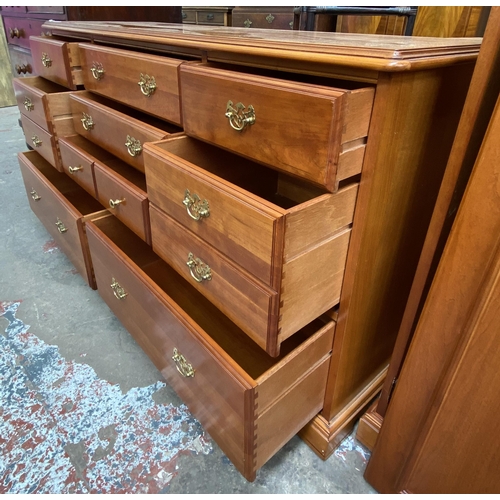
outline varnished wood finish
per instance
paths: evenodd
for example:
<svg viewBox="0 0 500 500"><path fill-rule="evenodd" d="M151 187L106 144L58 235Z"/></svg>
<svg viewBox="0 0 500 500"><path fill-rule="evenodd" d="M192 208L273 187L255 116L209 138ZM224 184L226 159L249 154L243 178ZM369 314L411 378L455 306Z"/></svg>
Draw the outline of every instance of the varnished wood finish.
<svg viewBox="0 0 500 500"><path fill-rule="evenodd" d="M498 393L500 352L498 339L500 255L499 250L500 236L499 162L500 104L498 100L455 221L421 315L393 397L387 411L378 440L364 477L381 493L397 492L406 489L416 493L444 493L465 494L498 493L500 486L496 456L500 439L498 416L500 408Z"/></svg>
<svg viewBox="0 0 500 500"><path fill-rule="evenodd" d="M76 90L78 85L82 84L81 66L78 48L78 44L60 41L47 37L30 37L30 44L33 62L34 72L39 75L72 90ZM43 54L47 54L51 61L50 65L43 65L42 60Z"/></svg>
<svg viewBox="0 0 500 500"><path fill-rule="evenodd" d="M182 6L182 23L218 26L232 26L232 7L195 6Z"/></svg>
<svg viewBox="0 0 500 500"><path fill-rule="evenodd" d="M471 81L466 99L433 214L429 226L399 330L387 377L376 411L383 417L387 409L394 380L398 377L430 285L461 200L500 90L500 9L494 8L491 12L488 25Z"/></svg>
<svg viewBox="0 0 500 500"><path fill-rule="evenodd" d="M54 35L84 35L96 41L132 42L137 46L146 46L160 51L165 50L165 46L175 46L180 50L195 49L201 57L201 51L215 51L230 54L233 62L237 63L240 57L257 56L264 58L275 57L285 68L284 61L305 62L312 68L317 64L328 64L333 66L362 68L368 70L395 72L440 67L463 62L473 62L476 58L480 39L447 39L437 38L349 34L255 29L242 31L241 29L224 27L208 29L204 26L159 24L155 23L128 23L110 22L104 23L52 22L44 23L44 28L51 30ZM134 33L127 32L127 26L134 26Z"/></svg>
<svg viewBox="0 0 500 500"><path fill-rule="evenodd" d="M357 90L352 93L362 92L367 97L361 100L353 98L362 109L352 104L350 92L339 89L310 86L276 79L263 77L197 64L185 64L180 67L180 74L183 104L183 126L187 135L205 140L271 167L308 180L332 191L336 188L335 177L341 144L367 135L374 89ZM233 129L226 115L228 101L232 102L234 108L240 101L245 107L245 112L251 105L255 111L255 123L239 131ZM199 99L202 93L207 101L211 103L210 107L203 106ZM356 117L350 117L351 108Z"/></svg>
<svg viewBox="0 0 500 500"><path fill-rule="evenodd" d="M356 433L356 439L372 452L379 434L383 422L383 418L377 411L378 397L377 400L371 405L363 416L359 420L358 427Z"/></svg>
<svg viewBox="0 0 500 500"><path fill-rule="evenodd" d="M468 6L428 6L419 6L418 9L413 32L413 36L434 37L466 37L483 36L485 25L484 19L481 16L487 15L490 7L478 6L474 7Z"/></svg>
<svg viewBox="0 0 500 500"><path fill-rule="evenodd" d="M76 132L91 141L100 146L138 170L144 173L144 156L142 150L146 142L156 141L166 137L173 132L178 132L177 128L164 122L160 122L144 115L125 114L126 109L110 101L85 91L71 94L70 101L74 125ZM134 156L130 154L126 145L128 135L140 142L141 151ZM90 116L93 121L93 127L86 130L82 122L83 113ZM112 134L107 133L112 130Z"/></svg>
<svg viewBox="0 0 500 500"><path fill-rule="evenodd" d="M43 78L39 77L29 77L25 78L15 78L13 81L17 104L21 113L25 114L29 118L47 131L52 134L55 132L55 121L71 115L71 111L69 101L69 93L67 89ZM32 106L26 106L25 101L28 98L31 102Z"/></svg>
<svg viewBox="0 0 500 500"><path fill-rule="evenodd" d="M16 77L20 77L33 76L34 72L33 67L33 62L31 52L30 50L22 48L15 46L9 46L8 49L11 66L12 74Z"/></svg>
<svg viewBox="0 0 500 500"><path fill-rule="evenodd" d="M99 293L148 354L171 385L244 476L250 480L255 479L255 470L268 460L307 420L307 413L322 402L327 363L334 327L333 322L325 323L318 321L300 333L302 345L290 344L279 359L273 360L260 351L238 328L214 310L213 306L138 241L124 235L125 228L116 226L118 222L105 220L103 224L89 224L89 242L94 260ZM174 347L182 353L194 369L194 377L185 378L180 375L171 359ZM113 277L121 284L128 295L122 300L116 299L110 286ZM275 377L288 381L283 383L272 384ZM264 404L259 405L261 384ZM284 424L278 430L276 420Z"/></svg>
<svg viewBox="0 0 500 500"><path fill-rule="evenodd" d="M23 114L21 114L21 121L24 134L25 134L26 142L56 169L62 172L62 169L56 144L54 137L34 122L32 121Z"/></svg>
<svg viewBox="0 0 500 500"><path fill-rule="evenodd" d="M235 7L232 12L232 26L249 29L269 29L292 30L294 26L294 7L278 7L274 6L264 7L250 7Z"/></svg>
<svg viewBox="0 0 500 500"><path fill-rule="evenodd" d="M118 101L145 112L179 125L181 121L180 113L178 67L183 61L179 59L162 57L111 48L85 44L79 44L84 87L88 90ZM154 77L155 89L151 95L144 95L138 83L142 76L149 79ZM97 79L92 75L92 66L103 69L104 73Z"/></svg>
<svg viewBox="0 0 500 500"><path fill-rule="evenodd" d="M337 304L339 299L352 219L358 187L355 182L334 194L325 193L313 188L303 188L292 181L285 181L275 172L189 138L183 136L146 146L145 162L148 191L151 202L164 211L227 257L236 265L240 266L278 293L274 307L279 303L279 311L262 309L264 323L256 324L255 314L245 315L234 304L230 294L217 302L245 331L250 330L252 336L271 356L278 353L280 343L316 317ZM184 204L186 190L209 203L210 216L196 221L190 216ZM157 227L158 234L153 237L155 249L163 257L173 252L169 234L163 227ZM213 283L200 285L201 293L209 293ZM190 276L184 262L179 262L180 267Z"/></svg>
<svg viewBox="0 0 500 500"><path fill-rule="evenodd" d="M19 153L18 158L30 206L50 234L68 257L77 270L92 288L96 288L85 232L83 217L93 213L101 212L103 207L64 174L59 173L37 153L33 151L26 153ZM61 232L56 224L59 220L67 230Z"/></svg>
<svg viewBox="0 0 500 500"><path fill-rule="evenodd" d="M151 231L149 219L149 201L146 193L144 175L119 160L114 159L103 162L94 161L94 171L97 194L98 199L102 205L109 209L112 214L125 223L132 231L149 244L151 243ZM121 201L118 205L112 206L112 202Z"/></svg>
<svg viewBox="0 0 500 500"><path fill-rule="evenodd" d="M9 43L28 49L30 48L29 36L42 36L42 25L45 20L37 19L30 19L10 17L5 17L3 21L4 21L5 32Z"/></svg>

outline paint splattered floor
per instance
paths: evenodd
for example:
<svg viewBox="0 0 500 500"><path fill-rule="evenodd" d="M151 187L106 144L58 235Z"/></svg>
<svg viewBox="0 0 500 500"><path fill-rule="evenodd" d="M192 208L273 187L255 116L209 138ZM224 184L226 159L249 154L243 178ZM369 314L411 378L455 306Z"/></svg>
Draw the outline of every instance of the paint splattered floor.
<svg viewBox="0 0 500 500"><path fill-rule="evenodd" d="M0 108L0 140L4 149L0 164L0 219L2 230L0 243L0 493L359 493L375 493L362 476L369 454L350 436L327 461L322 461L298 437L294 438L259 471L255 482L247 483L165 382L160 374L96 293L89 288L29 208L16 157L18 151L26 149L23 135L18 125L18 108Z"/></svg>

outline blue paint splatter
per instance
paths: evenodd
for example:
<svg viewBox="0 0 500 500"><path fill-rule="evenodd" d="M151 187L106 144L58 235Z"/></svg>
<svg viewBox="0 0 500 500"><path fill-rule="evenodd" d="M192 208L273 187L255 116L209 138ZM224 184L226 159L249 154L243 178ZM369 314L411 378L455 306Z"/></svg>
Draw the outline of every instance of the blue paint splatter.
<svg viewBox="0 0 500 500"><path fill-rule="evenodd" d="M175 473L177 458L181 453L212 453L212 445L197 420L193 418L185 406L159 405L154 403L152 395L166 384L160 382L144 388L134 388L123 395L119 386L100 379L90 366L68 361L61 357L56 346L48 345L28 331L30 327L14 316L21 302L0 302L0 313L9 323L4 335L0 336L0 493L164 493Z"/></svg>

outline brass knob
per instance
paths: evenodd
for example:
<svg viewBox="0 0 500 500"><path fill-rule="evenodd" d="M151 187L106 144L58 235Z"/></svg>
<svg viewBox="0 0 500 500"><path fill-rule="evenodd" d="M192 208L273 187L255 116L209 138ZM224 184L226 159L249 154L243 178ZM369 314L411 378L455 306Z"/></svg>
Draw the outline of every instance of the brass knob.
<svg viewBox="0 0 500 500"><path fill-rule="evenodd" d="M93 129L94 127L94 125L93 118L89 115L84 112L82 112L82 116L81 120L83 127L86 131L89 131Z"/></svg>
<svg viewBox="0 0 500 500"><path fill-rule="evenodd" d="M140 155L142 151L142 146L139 140L136 139L128 135L127 136L125 146L126 146L129 154L134 157Z"/></svg>
<svg viewBox="0 0 500 500"><path fill-rule="evenodd" d="M34 201L39 201L41 198L38 194L34 188L33 187L30 193L31 196Z"/></svg>
<svg viewBox="0 0 500 500"><path fill-rule="evenodd" d="M199 197L196 193L191 194L188 188L185 191L185 196L182 203L186 206L187 214L193 219L197 221L201 220L201 218L205 218L209 217L210 213L208 201L205 198L202 202Z"/></svg>
<svg viewBox="0 0 500 500"><path fill-rule="evenodd" d="M36 147L40 147L42 145L42 141L39 139L37 135L33 135L31 139L32 139L33 145Z"/></svg>
<svg viewBox="0 0 500 500"><path fill-rule="evenodd" d="M212 14L207 14L206 19L209 21L214 20L214 15Z"/></svg>
<svg viewBox="0 0 500 500"><path fill-rule="evenodd" d="M114 200L110 199L109 201L109 205L111 209L117 208L120 204L125 203L125 198L121 199L118 199Z"/></svg>
<svg viewBox="0 0 500 500"><path fill-rule="evenodd" d="M76 167L69 166L68 169L70 174L73 174L83 170L83 167L80 165Z"/></svg>
<svg viewBox="0 0 500 500"><path fill-rule="evenodd" d="M62 233L66 232L67 230L67 229L62 221L58 218L57 219L55 223L55 224L57 227L59 232Z"/></svg>
<svg viewBox="0 0 500 500"><path fill-rule="evenodd" d="M116 281L114 277L112 277L112 281L111 285L110 285L116 298L120 300L124 299L128 294L129 293L126 293L123 287Z"/></svg>
<svg viewBox="0 0 500 500"><path fill-rule="evenodd" d="M233 107L233 103L230 99L227 104L226 109L225 116L227 117L232 128L238 131L242 131L246 126L254 124L256 120L255 111L252 105L249 105L247 110L245 110L245 106L240 102L236 104L236 107Z"/></svg>
<svg viewBox="0 0 500 500"><path fill-rule="evenodd" d="M191 276L198 282L202 282L204 280L211 280L212 278L211 271L210 267L201 260L202 259L197 258L190 252L188 255L188 260L186 263L190 271Z"/></svg>
<svg viewBox="0 0 500 500"><path fill-rule="evenodd" d="M23 105L24 104L25 109L29 112L34 110L34 105L29 97L25 97L24 101Z"/></svg>
<svg viewBox="0 0 500 500"><path fill-rule="evenodd" d="M186 19L187 17L187 13L183 12L182 13L182 19Z"/></svg>
<svg viewBox="0 0 500 500"><path fill-rule="evenodd" d="M42 63L44 67L49 67L52 65L52 61L47 53L43 52L41 58Z"/></svg>
<svg viewBox="0 0 500 500"><path fill-rule="evenodd" d="M187 378L195 376L195 371L190 363L188 363L184 356L174 347L172 359L175 363L177 369L181 375Z"/></svg>
<svg viewBox="0 0 500 500"><path fill-rule="evenodd" d="M93 77L97 80L101 80L103 77L105 72L103 67L101 63L94 62L91 67L90 69Z"/></svg>
<svg viewBox="0 0 500 500"><path fill-rule="evenodd" d="M20 38L21 36L21 31L23 31L18 29L18 28L10 28L9 33L11 38Z"/></svg>
<svg viewBox="0 0 500 500"><path fill-rule="evenodd" d="M139 86L141 91L145 96L150 97L155 92L156 88L156 82L154 77L150 77L149 75L145 75L141 73L140 75L140 79L138 83Z"/></svg>

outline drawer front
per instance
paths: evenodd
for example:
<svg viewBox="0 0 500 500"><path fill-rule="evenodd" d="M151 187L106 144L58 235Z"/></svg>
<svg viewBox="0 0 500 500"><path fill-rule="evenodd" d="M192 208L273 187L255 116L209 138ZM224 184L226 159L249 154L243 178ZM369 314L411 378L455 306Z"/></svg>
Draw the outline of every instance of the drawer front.
<svg viewBox="0 0 500 500"><path fill-rule="evenodd" d="M157 289L152 290L140 270L114 248L89 223L87 232L99 294L155 364L167 381L232 461L242 471L244 460L244 410L245 394L251 387L242 375L234 372L228 361L203 339L203 331L167 296ZM194 377L184 377L177 369L173 358L175 348L194 369ZM117 290L110 287L117 282L124 292ZM125 294L123 299L116 298Z"/></svg>
<svg viewBox="0 0 500 500"><path fill-rule="evenodd" d="M6 35L9 44L17 45L25 48L30 49L30 45L29 36L41 36L42 32L42 24L46 21L41 20L18 18L12 18L6 17L4 20Z"/></svg>
<svg viewBox="0 0 500 500"><path fill-rule="evenodd" d="M55 142L54 137L45 130L22 114L21 119L23 130L27 143L53 166L58 170L62 171Z"/></svg>
<svg viewBox="0 0 500 500"><path fill-rule="evenodd" d="M76 90L78 85L83 83L81 75L80 63L77 43L69 43L42 37L30 37L30 43L35 73L49 80L59 84L69 89Z"/></svg>
<svg viewBox="0 0 500 500"><path fill-rule="evenodd" d="M85 44L80 44L80 53L84 85L86 89L106 96L145 112L180 125L180 112L178 70L181 60L136 53L128 51Z"/></svg>
<svg viewBox="0 0 500 500"><path fill-rule="evenodd" d="M244 13L233 10L232 19L232 26L235 27L256 28L265 29L293 29L293 23L294 19L293 8L289 8L289 12L278 12L271 10L267 12L250 12Z"/></svg>
<svg viewBox="0 0 500 500"><path fill-rule="evenodd" d="M43 93L38 92L37 90L27 84L25 84L23 80L27 81L27 79L13 78L13 85L16 99L20 112L25 115L31 120L48 131L49 127L45 112L43 100Z"/></svg>
<svg viewBox="0 0 500 500"><path fill-rule="evenodd" d="M277 312L278 304L276 292L259 284L248 275L229 261L221 254L151 204L150 210L152 241L153 250L226 315L259 345L266 349L268 336L275 336L277 327Z"/></svg>
<svg viewBox="0 0 500 500"><path fill-rule="evenodd" d="M83 188L91 195L96 198L97 197L96 193L93 169L93 160L85 155L81 150L77 149L63 137L58 140L63 170L78 184Z"/></svg>
<svg viewBox="0 0 500 500"><path fill-rule="evenodd" d="M183 23L187 23L196 24L196 11L194 10L184 10L183 8L182 13L182 21Z"/></svg>
<svg viewBox="0 0 500 500"><path fill-rule="evenodd" d="M9 45L8 47L12 71L12 74L17 77L22 77L33 76L34 72L33 67L33 61L30 49L25 49L17 46Z"/></svg>
<svg viewBox="0 0 500 500"><path fill-rule="evenodd" d="M101 204L109 209L121 221L143 240L150 244L151 242L151 235L149 217L149 204L147 196L145 192L139 189L131 183L120 177L104 164L97 161L94 164L94 172L98 199Z"/></svg>
<svg viewBox="0 0 500 500"><path fill-rule="evenodd" d="M257 197L252 197L225 184L207 172L196 170L170 156L166 157L159 156L158 150L147 145L145 154L148 194L151 202L243 267L267 284L271 285L276 241L281 241L283 226L282 214L260 203Z"/></svg>
<svg viewBox="0 0 500 500"><path fill-rule="evenodd" d="M183 104L183 123L186 134L209 142L266 165L306 179L318 185L325 186L330 190L334 189L335 172L340 150L343 119L343 91L328 89L324 91L312 86L301 85L269 78L241 74L237 72L208 67L198 63L181 65L181 84ZM200 106L200 92L205 100L210 106Z"/></svg>
<svg viewBox="0 0 500 500"><path fill-rule="evenodd" d="M85 261L80 232L83 237L83 227L80 214L54 187L36 168L24 153L19 153L19 162L29 202L32 209L61 249L70 260L84 279L88 279L87 267Z"/></svg>
<svg viewBox="0 0 500 500"><path fill-rule="evenodd" d="M221 26L225 24L225 14L222 12L217 12L205 11L201 10L197 12L197 24L206 25L221 25Z"/></svg>
<svg viewBox="0 0 500 500"><path fill-rule="evenodd" d="M161 139L169 134L146 124L108 107L92 101L74 93L70 99L74 125L76 132L94 143L100 146L138 170L144 173L144 157L142 149L145 142L153 142Z"/></svg>

